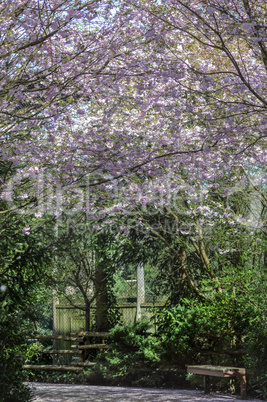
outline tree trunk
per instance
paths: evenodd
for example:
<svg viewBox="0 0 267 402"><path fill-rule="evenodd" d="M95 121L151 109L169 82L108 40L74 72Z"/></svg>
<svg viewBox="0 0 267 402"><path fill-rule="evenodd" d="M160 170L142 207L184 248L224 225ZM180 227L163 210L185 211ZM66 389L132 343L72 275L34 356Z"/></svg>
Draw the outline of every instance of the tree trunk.
<svg viewBox="0 0 267 402"><path fill-rule="evenodd" d="M90 331L90 302L87 300L85 300L85 331Z"/></svg>
<svg viewBox="0 0 267 402"><path fill-rule="evenodd" d="M103 332L108 331L109 327L108 316L108 304L107 281L107 275L105 271L105 261L101 260L97 265L96 269L95 278L96 305L96 330L100 332L103 331ZM97 256L100 257L100 255Z"/></svg>

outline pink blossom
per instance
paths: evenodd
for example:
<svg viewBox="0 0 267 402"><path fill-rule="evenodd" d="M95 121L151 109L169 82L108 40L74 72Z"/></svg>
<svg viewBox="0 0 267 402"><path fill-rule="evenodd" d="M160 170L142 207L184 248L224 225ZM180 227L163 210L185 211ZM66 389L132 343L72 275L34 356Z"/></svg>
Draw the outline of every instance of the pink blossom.
<svg viewBox="0 0 267 402"><path fill-rule="evenodd" d="M22 230L25 235L30 235L30 227L24 227Z"/></svg>

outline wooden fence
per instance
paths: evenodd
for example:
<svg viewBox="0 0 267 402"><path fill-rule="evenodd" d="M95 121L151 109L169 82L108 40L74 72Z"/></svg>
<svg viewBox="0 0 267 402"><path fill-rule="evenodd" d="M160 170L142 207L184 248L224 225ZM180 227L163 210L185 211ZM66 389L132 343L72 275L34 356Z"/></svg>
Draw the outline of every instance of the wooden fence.
<svg viewBox="0 0 267 402"><path fill-rule="evenodd" d="M25 364L23 369L34 370L67 371L72 371L76 372L81 371L88 367L92 366L96 363L87 360L88 358L89 351L94 349L103 350L110 349L110 345L106 344L106 339L112 335L108 332L88 332L81 330L81 331L72 333L68 336L44 335L35 335L31 337L28 337L28 339L39 342L48 340L64 342L70 342L71 344L69 349L44 349L40 352L43 354L56 355L56 356L63 355L78 356L78 360L73 361L68 365L57 364L49 365Z"/></svg>
<svg viewBox="0 0 267 402"><path fill-rule="evenodd" d="M76 308L67 304L59 304L59 302L54 305L53 320L53 327L54 333L61 335L65 335L73 332L77 332L79 328L83 328L85 324L85 312L78 308ZM137 305L136 301L132 301L132 298L125 298L123 301L121 298L120 302L116 308L121 315L121 321L122 325L127 325L132 324L136 321L137 315ZM146 318L153 324L154 322L153 315L153 308L159 308L163 307L166 300L164 299L157 302L148 301L148 300L140 305L140 309L142 318ZM96 306L92 305L91 310L91 326L94 326L95 311L95 307Z"/></svg>

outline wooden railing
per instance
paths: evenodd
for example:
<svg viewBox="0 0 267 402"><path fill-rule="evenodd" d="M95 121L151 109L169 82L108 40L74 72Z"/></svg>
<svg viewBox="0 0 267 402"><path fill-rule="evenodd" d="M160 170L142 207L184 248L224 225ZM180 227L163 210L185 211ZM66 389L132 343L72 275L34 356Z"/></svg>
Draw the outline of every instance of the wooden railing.
<svg viewBox="0 0 267 402"><path fill-rule="evenodd" d="M39 341L51 340L64 341L68 341L76 343L75 345L71 345L71 349L44 349L39 352L45 354L59 355L62 354L75 355L79 356L79 361L71 362L71 366L63 365L45 365L25 364L23 369L33 370L37 370L76 371L81 371L88 367L93 366L96 362L91 362L87 360L88 356L88 351L95 349L104 350L110 349L110 346L105 343L105 339L112 335L108 332L90 332L81 330L81 331L69 334L71 336L41 335L33 335L32 337L28 337L28 339ZM92 343L92 338L100 338L102 343Z"/></svg>

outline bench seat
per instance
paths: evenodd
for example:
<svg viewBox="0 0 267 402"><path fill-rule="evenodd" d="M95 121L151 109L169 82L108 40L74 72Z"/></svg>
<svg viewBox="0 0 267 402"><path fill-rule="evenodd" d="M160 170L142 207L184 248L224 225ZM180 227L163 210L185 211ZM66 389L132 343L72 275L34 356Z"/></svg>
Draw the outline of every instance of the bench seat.
<svg viewBox="0 0 267 402"><path fill-rule="evenodd" d="M187 372L190 373L199 374L204 376L204 390L206 394L210 393L210 387L209 376L212 376L226 378L231 378L236 377L240 379L241 399L246 399L246 369L242 368L227 366L223 366L201 365L187 365Z"/></svg>

